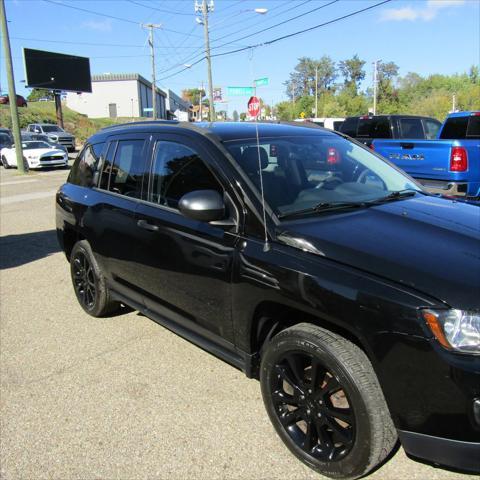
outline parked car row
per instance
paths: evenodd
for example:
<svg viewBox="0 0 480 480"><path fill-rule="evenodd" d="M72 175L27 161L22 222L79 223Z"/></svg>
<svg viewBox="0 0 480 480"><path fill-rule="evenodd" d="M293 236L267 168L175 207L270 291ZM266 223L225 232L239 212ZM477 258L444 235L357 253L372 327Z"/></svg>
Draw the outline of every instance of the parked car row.
<svg viewBox="0 0 480 480"><path fill-rule="evenodd" d="M21 131L22 148L29 151L24 153L24 167L33 169L37 168L61 166L62 167L68 165L68 150L75 150L75 137L56 125L50 124L29 124L26 131ZM15 148L13 136L10 130L5 128L0 128L0 164L5 168L16 168L17 164Z"/></svg>
<svg viewBox="0 0 480 480"><path fill-rule="evenodd" d="M22 96L17 94L16 96L17 106L22 107L27 107L28 105L26 99ZM0 96L0 105L9 105L10 103L10 99L8 94L3 94L1 95Z"/></svg>

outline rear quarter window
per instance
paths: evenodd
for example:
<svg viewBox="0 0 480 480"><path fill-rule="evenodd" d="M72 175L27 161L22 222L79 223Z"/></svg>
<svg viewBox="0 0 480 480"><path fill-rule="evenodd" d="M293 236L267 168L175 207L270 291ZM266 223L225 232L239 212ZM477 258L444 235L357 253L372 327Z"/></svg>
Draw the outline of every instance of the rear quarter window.
<svg viewBox="0 0 480 480"><path fill-rule="evenodd" d="M104 146L104 142L91 145L87 145L78 156L73 165L68 178L68 182L79 186L88 187L92 187L94 182L94 178Z"/></svg>
<svg viewBox="0 0 480 480"><path fill-rule="evenodd" d="M443 128L440 135L440 139L462 139L466 138L467 129L469 117L453 117L447 119Z"/></svg>

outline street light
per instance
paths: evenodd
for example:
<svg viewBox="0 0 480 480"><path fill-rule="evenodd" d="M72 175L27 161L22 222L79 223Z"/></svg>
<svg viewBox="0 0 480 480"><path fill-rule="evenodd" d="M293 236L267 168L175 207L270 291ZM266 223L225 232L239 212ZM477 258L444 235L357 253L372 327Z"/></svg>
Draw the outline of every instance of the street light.
<svg viewBox="0 0 480 480"><path fill-rule="evenodd" d="M209 103L209 118L212 123L215 119L213 94L212 71L210 49L208 18L208 13L214 11L214 0L210 0L207 4L207 0L195 0L194 7L195 13L199 13L203 16L194 18L198 24L204 26L205 46L205 53L207 61L208 77ZM245 11L251 11L263 15L267 13L269 9L263 8L246 9Z"/></svg>

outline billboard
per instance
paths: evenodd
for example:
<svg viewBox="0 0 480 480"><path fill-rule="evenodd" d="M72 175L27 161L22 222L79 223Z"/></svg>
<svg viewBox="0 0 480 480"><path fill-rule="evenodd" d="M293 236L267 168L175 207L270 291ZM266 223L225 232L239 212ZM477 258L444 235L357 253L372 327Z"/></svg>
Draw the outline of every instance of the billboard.
<svg viewBox="0 0 480 480"><path fill-rule="evenodd" d="M26 86L32 88L43 88L51 90L58 90L78 92L92 92L89 58L71 55L32 49L23 48L26 79Z"/></svg>
<svg viewBox="0 0 480 480"><path fill-rule="evenodd" d="M222 93L222 88L220 87L214 87L213 92L213 101L216 102L223 102Z"/></svg>

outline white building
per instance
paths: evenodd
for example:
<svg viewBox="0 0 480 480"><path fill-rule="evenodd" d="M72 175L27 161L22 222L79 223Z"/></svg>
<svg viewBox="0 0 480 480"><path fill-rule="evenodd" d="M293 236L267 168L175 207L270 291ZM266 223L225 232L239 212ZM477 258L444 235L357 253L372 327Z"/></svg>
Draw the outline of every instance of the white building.
<svg viewBox="0 0 480 480"><path fill-rule="evenodd" d="M152 94L151 83L139 74L102 74L92 76L92 93L67 93L66 105L70 108L91 118L101 118L108 117L112 118L121 117L135 118L152 116ZM167 119L167 94L157 87L157 116L161 119Z"/></svg>

